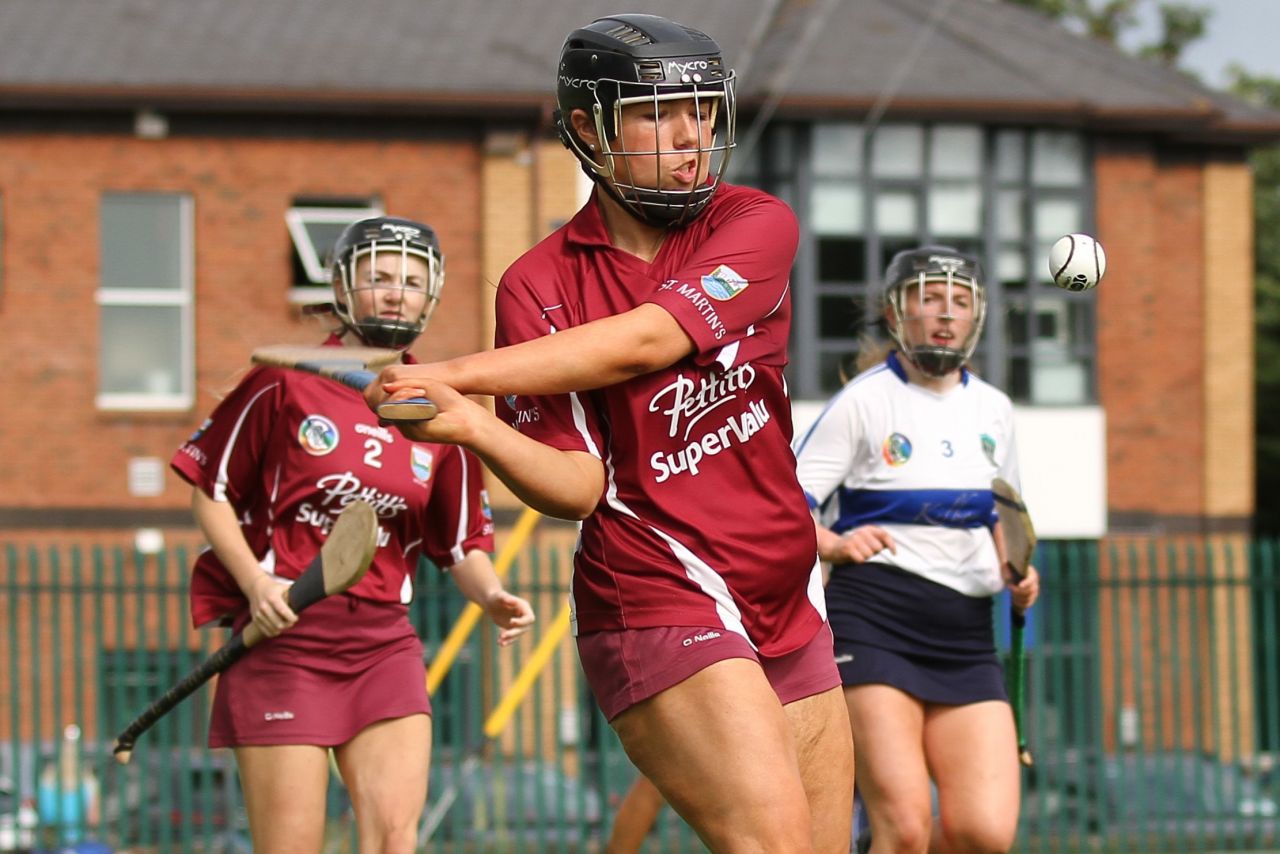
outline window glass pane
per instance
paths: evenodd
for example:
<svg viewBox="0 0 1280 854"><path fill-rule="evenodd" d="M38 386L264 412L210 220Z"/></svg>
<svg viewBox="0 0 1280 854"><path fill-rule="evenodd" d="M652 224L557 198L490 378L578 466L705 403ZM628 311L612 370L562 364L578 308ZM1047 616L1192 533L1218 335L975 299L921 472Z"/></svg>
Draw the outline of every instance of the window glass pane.
<svg viewBox="0 0 1280 854"><path fill-rule="evenodd" d="M1030 383L1030 370L1027 358L1022 356L1017 356L1010 359L1009 383L1006 391L1015 400L1026 401L1031 398Z"/></svg>
<svg viewBox="0 0 1280 854"><path fill-rule="evenodd" d="M1084 183L1083 140L1077 133L1058 131L1036 131L1033 136L1032 151L1032 182L1039 185L1077 187Z"/></svg>
<svg viewBox="0 0 1280 854"><path fill-rule="evenodd" d="M101 372L100 391L110 394L178 395L184 392L180 369L182 358L181 307L107 306L101 309Z"/></svg>
<svg viewBox="0 0 1280 854"><path fill-rule="evenodd" d="M1024 193L1019 190L1001 190L996 193L995 208L995 228L996 236L1002 240L1020 240L1025 232L1025 225L1023 213Z"/></svg>
<svg viewBox="0 0 1280 854"><path fill-rule="evenodd" d="M860 125L848 123L818 123L813 126L813 169L815 176L830 177L838 176L853 177L861 173L863 133Z"/></svg>
<svg viewBox="0 0 1280 854"><path fill-rule="evenodd" d="M1087 378L1083 362L1072 355L1068 310L1065 299L1036 299L1031 348L1032 366L1032 401L1039 404L1071 404L1084 402L1087 397Z"/></svg>
<svg viewBox="0 0 1280 854"><path fill-rule="evenodd" d="M757 146L749 151L739 145L732 153L730 169L732 182L759 187L760 174L759 170L761 146Z"/></svg>
<svg viewBox="0 0 1280 854"><path fill-rule="evenodd" d="M983 258L983 248L981 239L976 236L953 235L945 234L935 234L933 239L935 243L951 247L960 252L978 257L981 262Z"/></svg>
<svg viewBox="0 0 1280 854"><path fill-rule="evenodd" d="M1024 302L1007 302L1007 310L1005 326L1007 344L1014 347L1021 347L1027 344L1029 337L1027 330L1028 324L1028 317Z"/></svg>
<svg viewBox="0 0 1280 854"><path fill-rule="evenodd" d="M793 183L789 181L776 182L772 190L773 194L785 202L795 210L798 206L795 196L795 191Z"/></svg>
<svg viewBox="0 0 1280 854"><path fill-rule="evenodd" d="M817 239L818 280L826 282L861 282L864 277L866 250L865 240L860 237L821 237Z"/></svg>
<svg viewBox="0 0 1280 854"><path fill-rule="evenodd" d="M980 234L982 217L980 188L976 184L952 186L931 186L928 196L930 231L937 236L942 234L971 236Z"/></svg>
<svg viewBox="0 0 1280 854"><path fill-rule="evenodd" d="M796 158L794 151L794 134L790 127L777 127L770 135L770 155L769 164L774 175L789 176L795 173Z"/></svg>
<svg viewBox="0 0 1280 854"><path fill-rule="evenodd" d="M923 174L923 129L918 126L896 125L898 126L884 126L876 131L873 141L873 152L872 171L877 177L898 178L917 178Z"/></svg>
<svg viewBox="0 0 1280 854"><path fill-rule="evenodd" d="M178 289L182 287L182 197L162 194L108 194L103 197L101 211L101 288L139 288Z"/></svg>
<svg viewBox="0 0 1280 854"><path fill-rule="evenodd" d="M824 294L819 299L819 333L823 338L832 339L852 340L863 331L864 319L861 300L855 299L852 294Z"/></svg>
<svg viewBox="0 0 1280 854"><path fill-rule="evenodd" d="M934 177L977 178L981 173L982 147L982 135L979 127L965 126L940 126L933 129L931 143L931 171Z"/></svg>
<svg viewBox="0 0 1280 854"><path fill-rule="evenodd" d="M812 226L817 234L851 234L860 233L863 229L863 197L860 185L829 180L815 185L812 194Z"/></svg>
<svg viewBox="0 0 1280 854"><path fill-rule="evenodd" d="M1023 178L1023 167L1025 134L1021 131L1001 131L996 134L995 153L995 173L998 180L1004 182L1021 182Z"/></svg>
<svg viewBox="0 0 1280 854"><path fill-rule="evenodd" d="M919 230L919 214L916 196L910 193L881 193L876 200L876 228L881 235L892 235L917 234Z"/></svg>
<svg viewBox="0 0 1280 854"><path fill-rule="evenodd" d="M1081 208L1079 199L1048 198L1036 200L1034 215L1034 234L1038 241L1047 243L1045 256L1047 259L1047 249L1055 241L1064 235L1081 231Z"/></svg>
<svg viewBox="0 0 1280 854"><path fill-rule="evenodd" d="M1012 285L1019 287L1025 285L1025 255L1020 247L1004 247L998 251L996 259L996 277L1007 289Z"/></svg>
<svg viewBox="0 0 1280 854"><path fill-rule="evenodd" d="M824 394L831 394L838 390L850 379L858 373L856 368L857 350L851 346L850 348L823 352L819 358L819 366L821 390Z"/></svg>

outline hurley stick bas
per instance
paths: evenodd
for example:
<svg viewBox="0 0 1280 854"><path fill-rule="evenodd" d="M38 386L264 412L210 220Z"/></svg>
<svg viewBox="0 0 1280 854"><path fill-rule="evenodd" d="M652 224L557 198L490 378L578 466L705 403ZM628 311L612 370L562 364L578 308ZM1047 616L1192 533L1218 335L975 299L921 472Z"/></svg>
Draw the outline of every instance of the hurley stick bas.
<svg viewBox="0 0 1280 854"><path fill-rule="evenodd" d="M997 478L992 481L992 490L1005 547L1005 569L1014 581L1021 581L1025 576L1036 546L1036 535L1025 504L1017 490L1005 480ZM1024 722L1025 708L1025 613L1011 604L1010 668L1012 672L1010 683L1010 699L1014 714L1018 743L1019 761L1029 768L1033 763L1033 757L1027 745Z"/></svg>
<svg viewBox="0 0 1280 854"><path fill-rule="evenodd" d="M272 345L254 349L251 358L253 363L307 372L328 378L361 392L378 378L374 369L384 367L399 360L401 352L389 349L362 347L312 347L285 345ZM381 403L376 412L383 421L400 422L430 421L439 410L433 402L423 397Z"/></svg>
<svg viewBox="0 0 1280 854"><path fill-rule="evenodd" d="M344 591L358 583L368 569L376 549L378 530L376 511L366 501L355 501L340 513L319 553L290 587L287 596L289 605L296 614L328 596ZM224 670L266 637L258 626L251 622L140 714L117 736L113 752L119 764L128 764L135 741L159 719L214 675Z"/></svg>

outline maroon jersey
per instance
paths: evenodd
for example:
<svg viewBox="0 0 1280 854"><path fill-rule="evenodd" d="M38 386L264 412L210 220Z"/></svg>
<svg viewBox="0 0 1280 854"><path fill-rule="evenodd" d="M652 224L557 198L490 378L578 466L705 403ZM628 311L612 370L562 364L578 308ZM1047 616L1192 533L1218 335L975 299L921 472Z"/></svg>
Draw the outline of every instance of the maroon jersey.
<svg viewBox="0 0 1280 854"><path fill-rule="evenodd" d="M521 432L559 449L589 452L604 460L607 493L584 525L575 563L573 598L577 632L664 626L721 626L744 635L765 655L781 655L804 646L825 619L813 521L795 475L790 406L783 377L790 323L789 276L798 238L795 216L781 201L756 190L725 185L693 224L670 231L652 265L612 246L594 198L567 224L514 263L504 276L497 297L497 345L516 343L654 302L673 315L695 344L695 353L666 369L597 391L557 396L511 397L497 409Z"/></svg>
<svg viewBox="0 0 1280 854"><path fill-rule="evenodd" d="M316 375L274 368L254 368L218 406L202 427L177 451L170 464L180 476L215 499L229 501L239 517L245 538L264 568L285 579L296 578L316 555L339 512L360 498L374 506L379 518L378 546L370 570L349 594L376 601L408 602L416 564L423 553L440 567L453 566L471 549L493 551L493 528L479 462L468 452L454 446L411 442L392 428L381 426L358 392ZM192 616L196 626L224 616L247 604L234 580L210 549L197 559L192 584Z"/></svg>

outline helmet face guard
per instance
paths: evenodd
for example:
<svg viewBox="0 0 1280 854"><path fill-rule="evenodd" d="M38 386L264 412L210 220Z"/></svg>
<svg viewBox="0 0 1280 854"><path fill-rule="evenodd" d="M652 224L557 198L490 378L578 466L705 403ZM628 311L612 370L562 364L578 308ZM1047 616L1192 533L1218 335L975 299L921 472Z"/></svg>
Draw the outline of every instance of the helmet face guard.
<svg viewBox="0 0 1280 854"><path fill-rule="evenodd" d="M346 327L368 346L406 350L426 327L439 301L444 281L444 259L433 231L422 223L396 218L381 217L353 223L340 235L333 248L332 279L341 296L334 308ZM379 313L379 305L398 306L397 316ZM372 314L360 316L361 294L369 295L362 302ZM416 258L422 265L421 275L410 262ZM387 291L394 292L394 299L386 300Z"/></svg>
<svg viewBox="0 0 1280 854"><path fill-rule="evenodd" d="M735 76L725 69L718 45L705 34L653 15L621 15L599 20L569 36L562 51L557 97L557 123L563 143L576 155L587 174L638 220L656 226L682 225L697 217L710 201L724 177L735 142L736 117ZM652 109L653 127L660 128L663 110L673 101L691 101L698 115L707 115L709 123L698 122L698 138L694 147L661 150L657 131L648 148L627 151L619 147L623 110ZM698 176L693 188L667 189L642 185L634 175L638 158L652 158L654 176L660 176L663 157L695 156ZM600 149L598 153L583 142L573 128L572 113L582 109L592 120Z"/></svg>
<svg viewBox="0 0 1280 854"><path fill-rule="evenodd" d="M900 352L928 377L943 377L967 364L977 346L985 317L986 304L979 263L975 258L960 253L950 247L927 246L895 254L886 272L885 304L890 317L889 332ZM955 322L955 288L964 288L970 290L972 319L965 337L953 346L927 342L911 343L905 327L913 323L922 324L928 317ZM945 285L942 312L933 315L924 314L926 286L932 283ZM913 293L921 313L912 316L908 310Z"/></svg>

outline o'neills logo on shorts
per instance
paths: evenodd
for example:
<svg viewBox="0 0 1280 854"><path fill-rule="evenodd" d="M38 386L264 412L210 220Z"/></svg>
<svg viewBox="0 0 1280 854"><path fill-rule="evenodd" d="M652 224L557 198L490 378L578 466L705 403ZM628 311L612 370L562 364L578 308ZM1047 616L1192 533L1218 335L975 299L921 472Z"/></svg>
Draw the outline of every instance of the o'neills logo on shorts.
<svg viewBox="0 0 1280 854"><path fill-rule="evenodd" d="M706 633L696 635L691 638L685 638L682 643L683 647L688 647L694 644L721 637L721 633L717 631L711 631Z"/></svg>
<svg viewBox="0 0 1280 854"><path fill-rule="evenodd" d="M274 712L266 712L264 715L264 720L269 721L274 721L293 720L295 716L291 711L276 711Z"/></svg>

